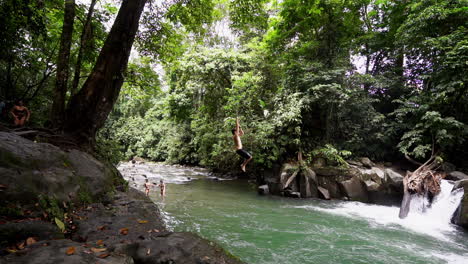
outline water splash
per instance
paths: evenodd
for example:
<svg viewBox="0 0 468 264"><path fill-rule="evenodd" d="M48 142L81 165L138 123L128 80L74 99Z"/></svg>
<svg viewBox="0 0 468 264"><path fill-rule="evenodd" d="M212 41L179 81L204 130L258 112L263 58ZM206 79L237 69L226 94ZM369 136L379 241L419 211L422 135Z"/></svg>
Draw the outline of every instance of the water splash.
<svg viewBox="0 0 468 264"><path fill-rule="evenodd" d="M399 207L394 207L366 204L358 202L339 202L337 206L333 208L326 208L308 205L302 206L297 206L294 208L301 208L352 217L364 218L370 220L371 224L375 224L384 225L390 227L396 227L401 226L411 231L432 236L444 241L449 241L449 237L450 233L456 232L456 227L450 223L450 219L460 203L463 196L463 189L452 190L454 184L448 181L442 180L441 187L441 191L434 199L432 205L428 208L429 202L425 197L419 196L411 201L411 211L405 219L398 218Z"/></svg>

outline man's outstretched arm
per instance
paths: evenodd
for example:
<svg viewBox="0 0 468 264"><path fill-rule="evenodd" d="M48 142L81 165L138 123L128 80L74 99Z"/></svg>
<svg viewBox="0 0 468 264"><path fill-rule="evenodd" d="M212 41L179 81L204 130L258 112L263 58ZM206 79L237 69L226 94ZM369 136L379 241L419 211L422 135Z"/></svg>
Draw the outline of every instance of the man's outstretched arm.
<svg viewBox="0 0 468 264"><path fill-rule="evenodd" d="M244 134L244 132L240 126L240 122L238 116L236 119L236 129L237 131L239 136L243 136Z"/></svg>

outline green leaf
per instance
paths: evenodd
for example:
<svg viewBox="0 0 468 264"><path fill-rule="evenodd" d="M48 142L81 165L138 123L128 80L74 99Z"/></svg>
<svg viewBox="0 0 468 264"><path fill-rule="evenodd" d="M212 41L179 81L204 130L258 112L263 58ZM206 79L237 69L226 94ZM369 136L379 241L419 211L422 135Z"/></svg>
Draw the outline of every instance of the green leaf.
<svg viewBox="0 0 468 264"><path fill-rule="evenodd" d="M65 232L65 225L61 220L56 217L55 218L55 222L59 229L63 232Z"/></svg>

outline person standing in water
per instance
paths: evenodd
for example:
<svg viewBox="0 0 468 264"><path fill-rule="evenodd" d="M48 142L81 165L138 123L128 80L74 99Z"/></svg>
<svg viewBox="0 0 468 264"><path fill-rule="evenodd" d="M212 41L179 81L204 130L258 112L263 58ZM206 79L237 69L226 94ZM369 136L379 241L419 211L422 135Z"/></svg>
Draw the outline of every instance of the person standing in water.
<svg viewBox="0 0 468 264"><path fill-rule="evenodd" d="M239 118L237 116L236 121L236 125L235 129L232 129L233 138L235 145L237 155L238 154L245 159L241 166L240 166L242 171L245 172L246 170L246 166L252 159L252 155L248 152L243 149L242 143L240 137L244 135L244 132L240 126Z"/></svg>
<svg viewBox="0 0 468 264"><path fill-rule="evenodd" d="M14 119L14 125L20 127L24 126L25 122L26 122L29 120L30 116L30 112L27 107L24 106L22 100L20 100L16 102L16 103L13 107L10 112Z"/></svg>
<svg viewBox="0 0 468 264"><path fill-rule="evenodd" d="M144 188L145 186L145 192L146 196L149 196L150 188L153 184L149 183L148 179L145 179Z"/></svg>
<svg viewBox="0 0 468 264"><path fill-rule="evenodd" d="M165 185L162 179L160 180L160 184L158 185L160 188L161 197L164 197L165 195Z"/></svg>

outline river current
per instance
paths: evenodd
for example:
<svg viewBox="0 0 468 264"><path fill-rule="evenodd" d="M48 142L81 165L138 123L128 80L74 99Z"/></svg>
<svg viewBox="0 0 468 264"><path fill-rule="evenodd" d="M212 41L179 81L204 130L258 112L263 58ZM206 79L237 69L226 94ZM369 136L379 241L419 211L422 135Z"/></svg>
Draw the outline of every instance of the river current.
<svg viewBox="0 0 468 264"><path fill-rule="evenodd" d="M354 263L447 263L468 264L468 233L448 222L449 217L423 214L410 215L407 219L402 220L398 218L399 207L394 207L366 204L357 202L327 201L315 199L295 199L272 196L260 196L256 194L255 187L244 180L224 180L211 177L208 171L200 168L190 168L149 163L139 164L122 163L118 168L133 187L143 190L143 184L146 177L151 182L158 183L160 179L164 179L166 186L166 197L162 198L156 188L149 193L153 201L158 204L164 216L168 228L174 231L189 231L216 242L247 263L256 264Z"/></svg>

